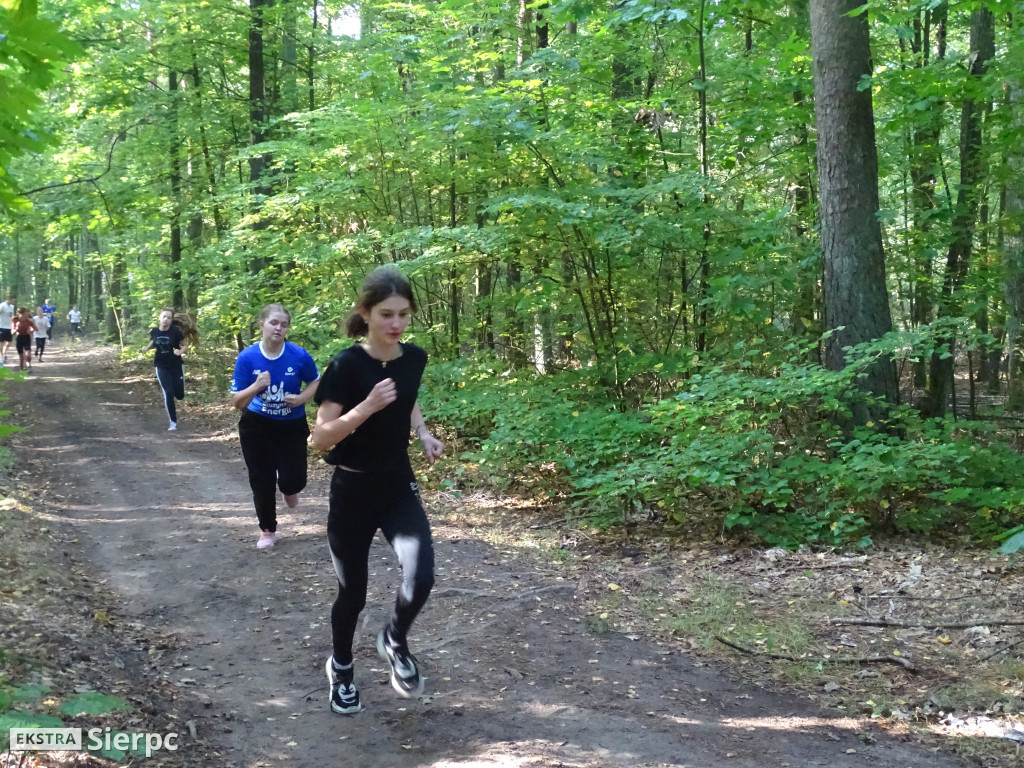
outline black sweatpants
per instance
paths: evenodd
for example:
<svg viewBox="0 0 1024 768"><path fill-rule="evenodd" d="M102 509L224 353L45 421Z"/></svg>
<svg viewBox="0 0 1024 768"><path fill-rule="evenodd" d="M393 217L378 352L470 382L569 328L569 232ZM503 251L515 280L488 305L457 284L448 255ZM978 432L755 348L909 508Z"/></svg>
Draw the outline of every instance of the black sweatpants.
<svg viewBox="0 0 1024 768"><path fill-rule="evenodd" d="M434 554L429 524L413 477L396 477L369 472L361 473L336 468L331 481L327 530L332 559L339 583L339 591L331 612L334 661L343 666L352 663L352 645L359 614L365 606L368 580L368 559L370 547L377 530L381 530L396 554L402 571L402 581L397 594L389 627L389 640L396 645L405 645L407 633L426 601L434 583Z"/></svg>
<svg viewBox="0 0 1024 768"><path fill-rule="evenodd" d="M309 430L306 418L275 419L246 410L239 421L239 436L260 529L264 531L276 532L276 491L278 487L283 495L297 494L305 488L307 481L307 441Z"/></svg>
<svg viewBox="0 0 1024 768"><path fill-rule="evenodd" d="M156 376L162 392L166 411L171 422L177 423L175 399L182 400L184 396L184 369L182 365L177 368L155 367Z"/></svg>

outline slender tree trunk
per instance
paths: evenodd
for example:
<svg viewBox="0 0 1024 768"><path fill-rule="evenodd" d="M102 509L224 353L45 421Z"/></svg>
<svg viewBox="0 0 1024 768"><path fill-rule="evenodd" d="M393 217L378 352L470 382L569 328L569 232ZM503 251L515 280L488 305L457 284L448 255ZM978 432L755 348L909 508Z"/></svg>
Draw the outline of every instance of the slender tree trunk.
<svg viewBox="0 0 1024 768"><path fill-rule="evenodd" d="M307 47L307 70L308 108L312 112L315 108L315 73L316 51L314 42L318 27L319 0L313 0L312 7L311 27L312 27L310 43Z"/></svg>
<svg viewBox="0 0 1024 768"><path fill-rule="evenodd" d="M453 268L448 274L449 302L449 338L452 350L457 353L459 349L460 334L461 294L458 271ZM454 230L458 222L457 207L458 197L454 180L457 168L454 153L451 153L451 160L452 180L449 186L449 227ZM453 250L458 246L453 245ZM457 254L453 253L453 257Z"/></svg>
<svg viewBox="0 0 1024 768"><path fill-rule="evenodd" d="M266 122L268 118L265 91L264 40L263 34L264 16L269 0L250 0L249 47L248 51L249 73L250 143L254 147L264 142L267 136ZM268 179L271 159L268 154L255 150L250 153L249 163L251 188L250 195L250 209L254 215L253 231L261 231L267 229L268 223L261 214L265 200L272 192ZM250 256L250 269L253 274L259 274L269 263L265 256L258 252Z"/></svg>
<svg viewBox="0 0 1024 768"><path fill-rule="evenodd" d="M944 102L937 99L931 102L913 129L910 161L911 202L913 226L910 234L914 272L912 276L911 303L911 322L914 327L928 325L934 314L933 264L932 248L928 238L938 206L937 183L941 171L940 136L943 123ZM917 17L912 49L915 56L915 67L922 69L928 67L931 59L933 35L935 43L935 61L941 62L945 59L948 4L944 2L934 8L924 10L922 16ZM927 386L927 372L925 360L914 363L914 384L921 388Z"/></svg>
<svg viewBox="0 0 1024 768"><path fill-rule="evenodd" d="M297 0L278 0L283 15L282 26L280 74L281 88L281 99L280 114L287 114L299 110L299 79L297 37Z"/></svg>
<svg viewBox="0 0 1024 768"><path fill-rule="evenodd" d="M110 262L106 275L107 310L106 315L106 337L108 341L116 341L119 345L123 345L122 325L123 309L123 294L125 271L124 258L118 253L114 252L109 255Z"/></svg>
<svg viewBox="0 0 1024 768"><path fill-rule="evenodd" d="M80 268L84 247L84 234L80 234L76 237L68 236L68 247L71 255L68 261L67 281L68 301L68 309L80 302Z"/></svg>
<svg viewBox="0 0 1024 768"><path fill-rule="evenodd" d="M505 303L506 309L506 316L504 325L503 344L505 356L512 368L517 369L524 367L527 361L524 350L525 338L525 322L517 305L520 300L520 292L522 281L522 270L517 258L513 258L506 265L507 285L507 291L513 298Z"/></svg>
<svg viewBox="0 0 1024 768"><path fill-rule="evenodd" d="M824 304L826 329L833 332L824 349L825 367L836 371L846 366L844 347L881 337L892 329L880 225L877 216L879 208L876 146L870 88L860 88L862 78L871 77L869 27L866 14L849 15L861 5L857 0L810 0L810 10L815 110L818 136L817 152L822 246L824 259ZM890 360L877 362L862 381L864 388L889 402L897 402L895 367ZM866 423L872 414L861 408L853 415L856 423Z"/></svg>
<svg viewBox="0 0 1024 768"><path fill-rule="evenodd" d="M104 308L105 308L103 287L104 279L104 272L102 267L98 260L93 266L91 272L91 285L90 294L91 304L85 308L86 316L88 320L95 324L96 331L99 329L99 324L104 316Z"/></svg>
<svg viewBox="0 0 1024 768"><path fill-rule="evenodd" d="M702 202L710 215L711 200L707 190L710 185L710 167L708 153L708 123L707 80L704 27L706 4L706 0L701 0L698 22L698 46L699 66L697 75L699 124L698 137L698 154L700 166L700 173L705 185ZM708 219L704 224L702 235L702 245L699 269L699 283L697 299L694 305L695 312L694 325L696 336L695 350L700 354L706 350L706 335L708 323L708 298L711 278L710 274L709 243L711 231L711 223Z"/></svg>
<svg viewBox="0 0 1024 768"><path fill-rule="evenodd" d="M952 241L948 250L938 310L941 317L955 317L962 311L962 302L959 293L965 282L970 261L984 171L981 158L982 138L982 106L969 95L964 100L961 117L960 151L961 171L952 227ZM949 354L937 352L931 356L928 389L923 408L925 414L931 416L943 416L948 408L954 385L955 337L943 339ZM994 16L985 6L974 10L971 19L970 48L970 76L972 80L980 80L994 54Z"/></svg>
<svg viewBox="0 0 1024 768"><path fill-rule="evenodd" d="M493 269L489 262L481 262L476 266L475 289L475 299L474 304L477 320L477 326L476 333L478 350L494 351L495 343L493 327L492 294L492 275Z"/></svg>
<svg viewBox="0 0 1024 768"><path fill-rule="evenodd" d="M169 258L171 266L171 304L176 308L182 308L184 304L182 265L182 240L181 233L182 205L180 155L179 114L179 105L178 101L179 85L178 73L172 69L168 73L168 90L170 102L170 137L168 149L169 174L171 198L170 231L170 249Z"/></svg>
<svg viewBox="0 0 1024 768"><path fill-rule="evenodd" d="M806 242L811 222L813 160L810 153L810 130L807 122L802 119L793 126L794 160L795 171L789 181L793 189L793 217L795 234L801 245ZM818 337L821 333L821 257L814 259L813 268L805 268L801 263L797 273L797 288L792 314L793 331L798 335ZM807 0L791 0L790 5L798 33L804 40L809 38ZM802 115L807 105L807 97L802 88L793 91L793 101L798 115ZM801 260L804 264L810 260L809 256ZM806 252L802 246L800 252Z"/></svg>
<svg viewBox="0 0 1024 768"><path fill-rule="evenodd" d="M200 139L200 146L203 158L207 189L210 196L215 229L219 238L227 229L218 199L218 188L217 175L207 134L204 107L205 100L202 90L202 79L195 50L193 46L191 75L197 121Z"/></svg>

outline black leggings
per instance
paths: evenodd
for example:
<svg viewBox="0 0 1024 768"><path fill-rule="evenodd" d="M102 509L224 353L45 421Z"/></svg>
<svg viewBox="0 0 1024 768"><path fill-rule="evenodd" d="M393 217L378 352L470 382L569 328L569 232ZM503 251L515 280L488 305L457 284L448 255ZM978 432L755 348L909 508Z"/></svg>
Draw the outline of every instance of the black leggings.
<svg viewBox="0 0 1024 768"><path fill-rule="evenodd" d="M156 376L162 391L166 411L171 422L177 422L175 399L182 400L184 396L184 370L182 366L176 369L160 367L155 368Z"/></svg>
<svg viewBox="0 0 1024 768"><path fill-rule="evenodd" d="M331 482L327 531L332 559L339 583L339 591L331 613L334 661L343 666L352 663L352 645L359 615L366 603L369 550L376 531L380 529L397 555L402 572L402 581L397 594L389 627L389 639L394 645L403 646L412 623L426 602L434 582L434 554L429 524L420 500L417 485L411 476L398 478L374 473L359 473L337 468Z"/></svg>
<svg viewBox="0 0 1024 768"><path fill-rule="evenodd" d="M283 495L297 494L305 488L307 481L307 441L309 430L306 418L275 419L246 410L239 421L239 435L242 452L246 464L256 512L261 530L275 533L277 526L276 509L276 491L279 487Z"/></svg>

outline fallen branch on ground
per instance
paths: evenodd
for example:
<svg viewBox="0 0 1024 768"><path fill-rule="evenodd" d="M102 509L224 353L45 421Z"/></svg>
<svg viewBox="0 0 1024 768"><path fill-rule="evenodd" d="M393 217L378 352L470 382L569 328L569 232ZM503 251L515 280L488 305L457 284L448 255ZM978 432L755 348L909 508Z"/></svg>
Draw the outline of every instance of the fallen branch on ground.
<svg viewBox="0 0 1024 768"><path fill-rule="evenodd" d="M859 557L836 561L810 565L797 563L784 566L783 570L802 570L809 571L848 567L863 567L867 561L867 555Z"/></svg>
<svg viewBox="0 0 1024 768"><path fill-rule="evenodd" d="M876 657L841 657L819 658L819 662L840 663L888 663L903 667L909 671L916 674L917 670L910 661L902 657L890 656L878 656ZM795 662L806 662L815 660L808 658L801 658L788 655L757 651L740 645L720 636L715 636L716 640L729 647L750 655Z"/></svg>
<svg viewBox="0 0 1024 768"><path fill-rule="evenodd" d="M956 620L933 622L901 621L892 621L880 619L835 618L831 620L833 624L906 628L916 628L935 629L939 628L954 629L965 629L977 626L1024 626L1024 620L1016 619L983 618L968 622Z"/></svg>
<svg viewBox="0 0 1024 768"><path fill-rule="evenodd" d="M984 662L989 660L1022 644L1024 644L1024 639L1021 639L990 654L980 659L979 662Z"/></svg>

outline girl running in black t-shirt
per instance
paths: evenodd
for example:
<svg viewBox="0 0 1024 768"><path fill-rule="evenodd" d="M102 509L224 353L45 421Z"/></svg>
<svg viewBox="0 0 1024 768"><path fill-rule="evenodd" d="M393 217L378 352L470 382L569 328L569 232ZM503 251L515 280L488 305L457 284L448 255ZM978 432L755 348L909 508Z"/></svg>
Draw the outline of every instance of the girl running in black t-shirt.
<svg viewBox="0 0 1024 768"><path fill-rule="evenodd" d="M150 329L150 342L141 352L156 349L154 357L155 373L163 395L164 403L169 420L169 432L177 429L176 399L181 401L184 397L184 375L183 358L189 346L198 342L198 333L190 318L182 312L176 315L172 309L166 308L160 311L158 327Z"/></svg>
<svg viewBox="0 0 1024 768"><path fill-rule="evenodd" d="M313 437L315 447L328 451L327 462L336 465L329 496L328 539L340 589L332 610L333 654L326 663L332 711L347 715L362 709L354 678L352 646L357 620L366 600L369 547L378 528L382 531L398 557L403 575L390 622L377 635L377 651L391 666L391 685L404 698L422 691L423 682L418 665L407 644L407 633L426 601L434 582L434 555L430 530L407 453L410 428L420 440L428 460L432 463L442 454L443 444L429 433L416 398L428 355L421 348L400 341L416 305L410 284L395 268L377 268L365 279L357 305L347 321L347 334L353 338L365 336L365 340L342 351L329 363L314 397L319 406Z"/></svg>

